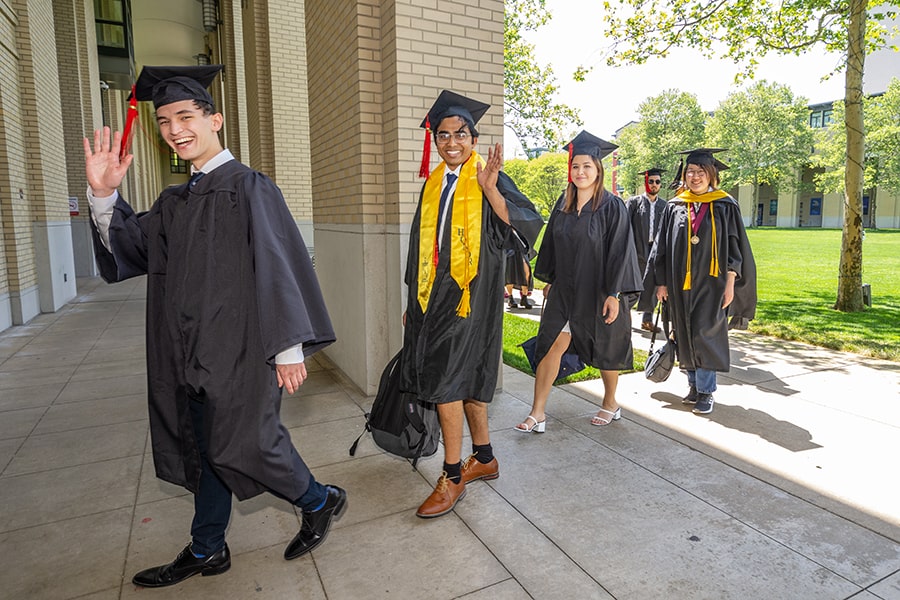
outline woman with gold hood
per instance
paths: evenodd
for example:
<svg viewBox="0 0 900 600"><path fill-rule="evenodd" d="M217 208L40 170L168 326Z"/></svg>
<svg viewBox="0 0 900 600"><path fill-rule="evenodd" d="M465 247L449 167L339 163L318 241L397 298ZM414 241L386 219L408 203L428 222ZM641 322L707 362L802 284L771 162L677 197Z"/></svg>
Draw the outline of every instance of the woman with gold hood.
<svg viewBox="0 0 900 600"><path fill-rule="evenodd" d="M683 167L679 168L674 185L678 187L676 197L669 201L663 213L658 237L648 260L644 283L646 293L655 292L660 302L666 302L669 317L673 322L679 367L687 372L690 390L681 402L694 405L693 413L708 415L713 409L717 372L727 372L730 368L728 333L730 327L746 329L748 321L754 317L756 302L756 268L737 200L719 188L719 171L729 168L713 155L723 149L701 148L689 151Z"/></svg>

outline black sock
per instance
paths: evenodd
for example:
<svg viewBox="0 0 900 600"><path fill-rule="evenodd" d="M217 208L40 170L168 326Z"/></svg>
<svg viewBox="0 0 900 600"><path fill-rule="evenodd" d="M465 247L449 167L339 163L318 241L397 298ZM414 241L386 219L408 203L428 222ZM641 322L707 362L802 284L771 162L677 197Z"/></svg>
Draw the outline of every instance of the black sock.
<svg viewBox="0 0 900 600"><path fill-rule="evenodd" d="M447 478L456 484L459 484L461 480L461 461L454 464L449 464L445 462L443 465L443 468L447 475Z"/></svg>
<svg viewBox="0 0 900 600"><path fill-rule="evenodd" d="M472 448L474 455L475 453L476 460L482 464L486 464L492 461L494 457L491 444L490 443L483 445L477 445L473 443Z"/></svg>

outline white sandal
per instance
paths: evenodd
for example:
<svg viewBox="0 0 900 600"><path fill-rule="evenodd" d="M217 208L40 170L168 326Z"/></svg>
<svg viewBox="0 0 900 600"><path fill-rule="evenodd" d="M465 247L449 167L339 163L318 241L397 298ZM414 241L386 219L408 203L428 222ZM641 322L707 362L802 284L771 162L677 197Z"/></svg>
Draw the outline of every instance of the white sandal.
<svg viewBox="0 0 900 600"><path fill-rule="evenodd" d="M611 411L601 408L598 410L598 414L591 418L591 425L598 426L603 426L608 425L614 421L621 419L621 407L618 407L615 411ZM604 415L599 414L604 412Z"/></svg>
<svg viewBox="0 0 900 600"><path fill-rule="evenodd" d="M524 433L545 433L546 420L538 422L532 415L528 415L525 420L525 428L521 427L521 424L515 426L514 430ZM534 423L529 427L528 424L529 419Z"/></svg>

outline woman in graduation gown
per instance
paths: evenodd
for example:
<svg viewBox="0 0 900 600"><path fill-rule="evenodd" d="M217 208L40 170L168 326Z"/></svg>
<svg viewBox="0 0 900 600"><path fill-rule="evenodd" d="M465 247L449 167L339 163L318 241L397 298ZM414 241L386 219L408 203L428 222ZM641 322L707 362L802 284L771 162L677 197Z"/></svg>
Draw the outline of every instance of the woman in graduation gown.
<svg viewBox="0 0 900 600"><path fill-rule="evenodd" d="M557 376L562 355L572 348L584 362L600 369L604 385L603 405L591 422L595 425L605 425L620 418L621 412L615 397L619 370L633 368L630 307L642 286L626 207L621 199L604 189L601 159L614 149L614 145L583 131L566 146L569 152L569 185L551 215L535 266L535 276L549 284L535 349L536 373L533 404L530 414L515 429L522 432L543 432L545 428L545 408L549 393Z"/></svg>
<svg viewBox="0 0 900 600"><path fill-rule="evenodd" d="M731 316L731 326L745 329L748 321L754 317L756 302L756 269L739 206L735 199L719 188L719 170L728 169L726 165L713 156L722 149L701 148L682 153L688 155L676 178L678 193L666 206L659 229L659 235L649 258L644 284L648 294L655 290L659 302L665 302L673 324L680 368L687 372L690 389L682 403L693 405L694 414L712 413L718 372L728 372L730 365L727 319Z"/></svg>

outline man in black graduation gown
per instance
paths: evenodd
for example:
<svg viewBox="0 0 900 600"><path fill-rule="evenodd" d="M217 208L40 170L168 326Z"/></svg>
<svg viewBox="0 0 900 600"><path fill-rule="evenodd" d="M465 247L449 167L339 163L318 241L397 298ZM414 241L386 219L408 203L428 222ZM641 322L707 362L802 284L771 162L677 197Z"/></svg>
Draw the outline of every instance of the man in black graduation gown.
<svg viewBox="0 0 900 600"><path fill-rule="evenodd" d="M434 490L417 511L418 517L429 518L447 514L465 494L465 485L472 481L499 477L499 466L491 448L487 412L496 387L502 343L503 291L506 249L517 248L526 253L544 223L537 210L502 171L502 154L499 144L489 150L487 161L474 151L478 135L475 125L490 106L444 90L430 110L422 126L426 128L426 150L420 175L427 177L411 227L406 277L408 297L401 367L401 389L417 394L420 401L436 403L445 447L444 470ZM461 459L464 418L471 432L473 453L463 463ZM442 162L428 174L431 133Z"/></svg>
<svg viewBox="0 0 900 600"><path fill-rule="evenodd" d="M303 359L336 340L307 250L279 189L265 176L236 161L217 137L224 120L206 89L222 67L144 67L135 87L137 100L153 100L161 136L183 160L192 162L191 182L165 189L147 213L136 214L116 191L133 159L118 132L110 139L109 129L95 131L93 145L84 140L95 250L103 279L111 283L147 273L147 352L149 409L154 462L157 476L194 492L195 510L191 531L192 539L173 562L139 572L132 581L147 588L171 585L195 574L215 575L230 568L230 554L225 539L233 493L240 501L267 491L302 508L302 527L284 551L288 560L305 554L322 542L331 524L346 508L346 493L341 488L317 482L297 452L280 420L281 386L292 394L308 376Z"/></svg>
<svg viewBox="0 0 900 600"><path fill-rule="evenodd" d="M645 271L648 257L658 231L665 202L657 200L661 187L661 175L665 171L659 168L652 168L640 173L644 176L645 193L629 198L626 203L638 260L638 265L642 275ZM648 331L653 331L653 312L657 303L655 294L641 294L636 310L643 312L641 328ZM658 333L660 329L656 327Z"/></svg>

